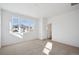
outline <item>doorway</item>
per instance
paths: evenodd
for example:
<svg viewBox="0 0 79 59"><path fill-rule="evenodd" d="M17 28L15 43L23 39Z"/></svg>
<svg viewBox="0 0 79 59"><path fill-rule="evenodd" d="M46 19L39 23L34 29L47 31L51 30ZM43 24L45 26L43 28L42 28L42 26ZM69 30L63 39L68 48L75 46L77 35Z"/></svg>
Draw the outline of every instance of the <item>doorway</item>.
<svg viewBox="0 0 79 59"><path fill-rule="evenodd" d="M47 38L51 40L52 40L52 24L48 24L47 27Z"/></svg>
<svg viewBox="0 0 79 59"><path fill-rule="evenodd" d="M0 49L1 47L1 9L0 11Z"/></svg>

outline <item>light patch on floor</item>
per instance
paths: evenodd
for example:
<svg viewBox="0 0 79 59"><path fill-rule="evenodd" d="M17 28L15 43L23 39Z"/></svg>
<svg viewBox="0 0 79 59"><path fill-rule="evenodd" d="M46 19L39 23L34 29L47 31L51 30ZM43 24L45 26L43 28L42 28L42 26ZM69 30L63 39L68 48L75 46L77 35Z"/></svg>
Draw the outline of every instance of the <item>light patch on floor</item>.
<svg viewBox="0 0 79 59"><path fill-rule="evenodd" d="M52 42L47 42L44 49L43 48L43 53L47 54L48 56L50 52L51 52L52 48Z"/></svg>

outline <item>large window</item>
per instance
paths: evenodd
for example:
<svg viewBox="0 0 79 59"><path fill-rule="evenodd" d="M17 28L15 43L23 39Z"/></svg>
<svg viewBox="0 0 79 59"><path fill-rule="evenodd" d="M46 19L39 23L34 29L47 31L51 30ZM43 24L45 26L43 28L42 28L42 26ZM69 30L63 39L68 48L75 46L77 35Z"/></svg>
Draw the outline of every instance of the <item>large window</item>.
<svg viewBox="0 0 79 59"><path fill-rule="evenodd" d="M10 32L12 33L16 33L20 35L24 35L22 34L25 33L33 31L33 26L34 28L33 24L34 25L32 20L30 19L25 19L14 16L12 16L10 23Z"/></svg>

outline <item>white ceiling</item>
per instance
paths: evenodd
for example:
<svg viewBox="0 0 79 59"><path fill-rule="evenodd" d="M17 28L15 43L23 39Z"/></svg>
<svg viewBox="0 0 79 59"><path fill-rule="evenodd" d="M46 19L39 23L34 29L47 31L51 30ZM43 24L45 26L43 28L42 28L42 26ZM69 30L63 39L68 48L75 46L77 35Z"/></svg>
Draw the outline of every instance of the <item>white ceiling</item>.
<svg viewBox="0 0 79 59"><path fill-rule="evenodd" d="M54 16L62 14L68 12L72 11L79 8L79 4L74 6L71 6L70 3L0 3L1 8L5 9L9 11L21 14L30 16L35 17L50 17L48 18L53 17L54 17Z"/></svg>

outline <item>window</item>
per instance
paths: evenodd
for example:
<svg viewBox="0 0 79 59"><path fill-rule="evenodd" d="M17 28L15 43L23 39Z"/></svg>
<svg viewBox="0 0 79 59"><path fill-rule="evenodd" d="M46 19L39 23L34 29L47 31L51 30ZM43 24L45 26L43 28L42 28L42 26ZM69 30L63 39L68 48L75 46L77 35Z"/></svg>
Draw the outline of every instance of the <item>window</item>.
<svg viewBox="0 0 79 59"><path fill-rule="evenodd" d="M15 33L20 35L24 35L22 34L25 33L33 31L33 25L34 25L32 20L30 19L24 19L14 16L12 16L10 23L10 33L16 34Z"/></svg>

